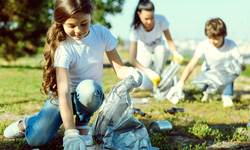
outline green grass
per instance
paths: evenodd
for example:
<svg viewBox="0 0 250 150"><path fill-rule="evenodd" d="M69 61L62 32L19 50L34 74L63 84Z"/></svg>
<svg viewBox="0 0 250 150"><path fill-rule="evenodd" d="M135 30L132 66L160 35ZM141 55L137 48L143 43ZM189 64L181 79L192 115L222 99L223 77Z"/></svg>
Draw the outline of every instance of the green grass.
<svg viewBox="0 0 250 150"><path fill-rule="evenodd" d="M137 115L133 116L144 124L148 129L150 124L154 121L160 121L167 120L171 122L173 126L172 132L168 133L164 132L150 135L151 142L153 146L158 147L162 150L171 149L182 149L187 150L194 149L215 149L223 148L223 142L227 141L230 143L237 142L241 143L235 147L229 147L232 149L248 149L250 145L246 137L247 136L246 125L250 116L249 88L250 78L249 79L250 65L242 75L235 80L235 97L234 102L235 106L232 108L223 108L219 93L214 96L215 100L210 103L201 103L202 94L194 85L189 83L198 75L200 68L200 63L192 73L185 84L184 89L186 96L185 100L175 105L166 100L164 101L156 101L152 96L148 104L135 104L134 106L139 108L144 112L148 114L144 117ZM23 138L14 140L4 138L3 133L4 129L15 120L22 118L25 114L30 115L33 113L39 112L47 98L40 93L42 78L42 71L39 65L39 61L43 58L40 55L32 57L26 57L21 59L14 63L9 64L0 58L0 120L0 149L32 149ZM103 86L105 94L108 94L114 85L120 81L116 76L112 68L108 66L104 68L103 77ZM39 149L62 149L63 125L54 138L48 143ZM165 109L178 106L184 108L184 112L173 115L164 112ZM137 89L130 95L133 97L150 97L150 91L143 91ZM127 51L119 51L120 56L126 65L128 65L129 55ZM188 62L187 60L181 67L178 73L179 77ZM90 124L93 124L98 112L92 117ZM219 147L211 148L211 143Z"/></svg>

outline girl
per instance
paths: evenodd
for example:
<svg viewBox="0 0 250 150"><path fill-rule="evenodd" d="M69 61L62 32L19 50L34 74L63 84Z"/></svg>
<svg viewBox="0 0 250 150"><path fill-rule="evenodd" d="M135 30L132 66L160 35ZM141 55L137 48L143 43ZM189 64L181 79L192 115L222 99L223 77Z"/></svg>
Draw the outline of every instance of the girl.
<svg viewBox="0 0 250 150"><path fill-rule="evenodd" d="M171 37L169 29L169 23L164 16L160 15L154 14L154 6L152 2L148 0L140 0L136 8L134 15L134 19L131 26L132 30L130 34L130 54L131 64L141 70L143 75L143 81L140 87L143 90L152 90L153 84L157 87L160 80L160 76L163 70L169 55L167 50L162 39L162 33L164 33L168 43L170 50L174 54L174 59L178 59L182 64L183 58L176 50L176 47ZM152 70L152 65L153 67L154 70Z"/></svg>
<svg viewBox="0 0 250 150"><path fill-rule="evenodd" d="M91 25L91 16L94 10L93 6L89 0L56 0L53 18L53 23L47 34L47 47L44 54L46 64L43 68L43 78L42 89L49 97L44 106L39 113L15 122L10 125L5 129L4 134L7 138L16 138L23 137L25 132L26 139L29 145L36 146L42 146L52 139L63 122L65 129L65 134L63 140L63 145L65 149L85 149L85 140L87 145L93 145L92 136L88 135L89 128L88 124L92 115L102 104L104 97L104 93L102 88L103 52L105 51L110 62L119 79L124 79L127 75L132 75L138 87L141 83L142 79L140 72L134 69L124 66L115 48L118 42L107 29L100 25ZM74 121L73 114L76 114L76 120Z"/></svg>
<svg viewBox="0 0 250 150"><path fill-rule="evenodd" d="M205 57L204 61L202 65L202 71L204 71L212 69L227 61L229 61L233 59L237 60L241 65L242 70L243 72L246 68L246 67L244 63L243 58L240 53L236 44L231 40L225 38L226 34L227 36L227 31L225 23L219 18L215 18L207 21L205 27L205 34L208 38L202 42L198 47L195 52L193 57L186 67L179 81L169 92L167 96L168 100L174 93L178 93L178 97L180 98L184 85L184 83L202 57ZM233 82L227 86L223 91L222 99L224 108L225 107L232 107L233 105L232 99L233 97ZM205 94L202 99L202 101L206 101L209 99L213 96L209 94ZM202 84L197 84L197 87L203 90L206 90L207 86L208 85Z"/></svg>

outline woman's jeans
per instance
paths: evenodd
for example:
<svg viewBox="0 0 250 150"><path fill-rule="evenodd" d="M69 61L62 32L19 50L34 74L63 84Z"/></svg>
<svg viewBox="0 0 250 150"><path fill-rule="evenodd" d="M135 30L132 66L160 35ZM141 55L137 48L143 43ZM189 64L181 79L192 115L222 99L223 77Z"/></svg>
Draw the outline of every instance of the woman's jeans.
<svg viewBox="0 0 250 150"><path fill-rule="evenodd" d="M37 115L31 116L28 120L26 127L25 134L26 139L29 145L34 146L42 146L48 142L53 138L55 134L58 130L62 123L62 119L61 118L57 99L52 100L48 99L45 104L41 110ZM87 125L89 122L91 117L94 113L101 105L103 101L104 97L104 93L101 86L93 80L85 80L80 82L76 89L76 93L71 93L72 102L74 109L74 114L76 114L76 125L79 126Z"/></svg>
<svg viewBox="0 0 250 150"><path fill-rule="evenodd" d="M162 45L157 45L154 49L154 53L149 52L145 52L138 57L137 58L138 62L140 62L144 67L152 69L153 66L153 70L158 74L161 75L162 72L164 68L169 56L169 52L164 45L160 44ZM142 90L152 90L153 88L153 84L152 82L147 76L144 72L141 72L143 76L143 80L141 85L139 88Z"/></svg>
<svg viewBox="0 0 250 150"><path fill-rule="evenodd" d="M233 90L234 82L233 82L227 86L226 87L223 91L222 97L225 96L230 96L228 97L233 98ZM203 84L196 84L197 87L202 90L205 91L208 86L209 85Z"/></svg>

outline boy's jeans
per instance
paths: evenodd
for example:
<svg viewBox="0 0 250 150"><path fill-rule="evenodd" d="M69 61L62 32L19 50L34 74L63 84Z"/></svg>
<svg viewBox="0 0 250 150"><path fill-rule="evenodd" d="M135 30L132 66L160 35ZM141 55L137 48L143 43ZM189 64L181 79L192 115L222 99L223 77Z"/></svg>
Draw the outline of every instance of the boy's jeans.
<svg viewBox="0 0 250 150"><path fill-rule="evenodd" d="M27 123L25 134L26 139L29 145L34 146L42 146L48 142L53 138L55 134L58 130L62 123L62 121L58 105L58 100L54 99L51 101L48 99L38 115L30 117ZM80 82L76 89L76 92L71 94L72 102L74 109L74 114L76 114L76 125L79 126L88 125L90 118L93 114L101 105L103 101L104 97L104 93L101 86L93 80L85 80Z"/></svg>
<svg viewBox="0 0 250 150"><path fill-rule="evenodd" d="M227 86L223 91L222 97L225 96L230 96L228 97L233 98L233 90L234 82L233 82ZM203 84L196 84L196 86L200 89L204 90L205 91L208 86L209 85Z"/></svg>

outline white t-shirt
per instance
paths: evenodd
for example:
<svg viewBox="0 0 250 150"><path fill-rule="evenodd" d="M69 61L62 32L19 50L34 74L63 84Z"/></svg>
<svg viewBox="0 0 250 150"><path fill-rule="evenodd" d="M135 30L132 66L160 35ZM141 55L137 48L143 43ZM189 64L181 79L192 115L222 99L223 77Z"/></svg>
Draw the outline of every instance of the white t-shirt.
<svg viewBox="0 0 250 150"><path fill-rule="evenodd" d="M101 85L103 81L102 79L103 73L103 57L104 51L110 51L114 49L118 43L118 40L112 35L108 29L100 25L91 25L90 27L89 34L81 40L76 40L69 36L67 36L66 40L61 42L57 49L55 54L54 65L56 67L61 67L69 69L69 76L71 92L74 92L78 84L82 81L87 79L91 79Z"/></svg>
<svg viewBox="0 0 250 150"><path fill-rule="evenodd" d="M236 44L231 40L224 38L225 41L224 42L223 46L219 48L217 48L211 44L210 43L207 39L202 42L201 43L196 50L194 54L196 56L200 58L203 58L204 56L204 61L202 65L202 70L210 69L215 67L219 65L228 60L230 60L234 59L238 60L240 64L244 64L243 59L243 58L240 53Z"/></svg>
<svg viewBox="0 0 250 150"><path fill-rule="evenodd" d="M150 31L149 32L145 31L144 27L140 24L137 29L132 28L131 30L130 37L130 41L137 42L138 42L138 45L137 54L143 53L145 51L153 52L155 47L156 46L160 44L164 44L162 38L163 31L168 30L169 28L169 23L165 17L164 16L155 14L155 21L154 28Z"/></svg>

